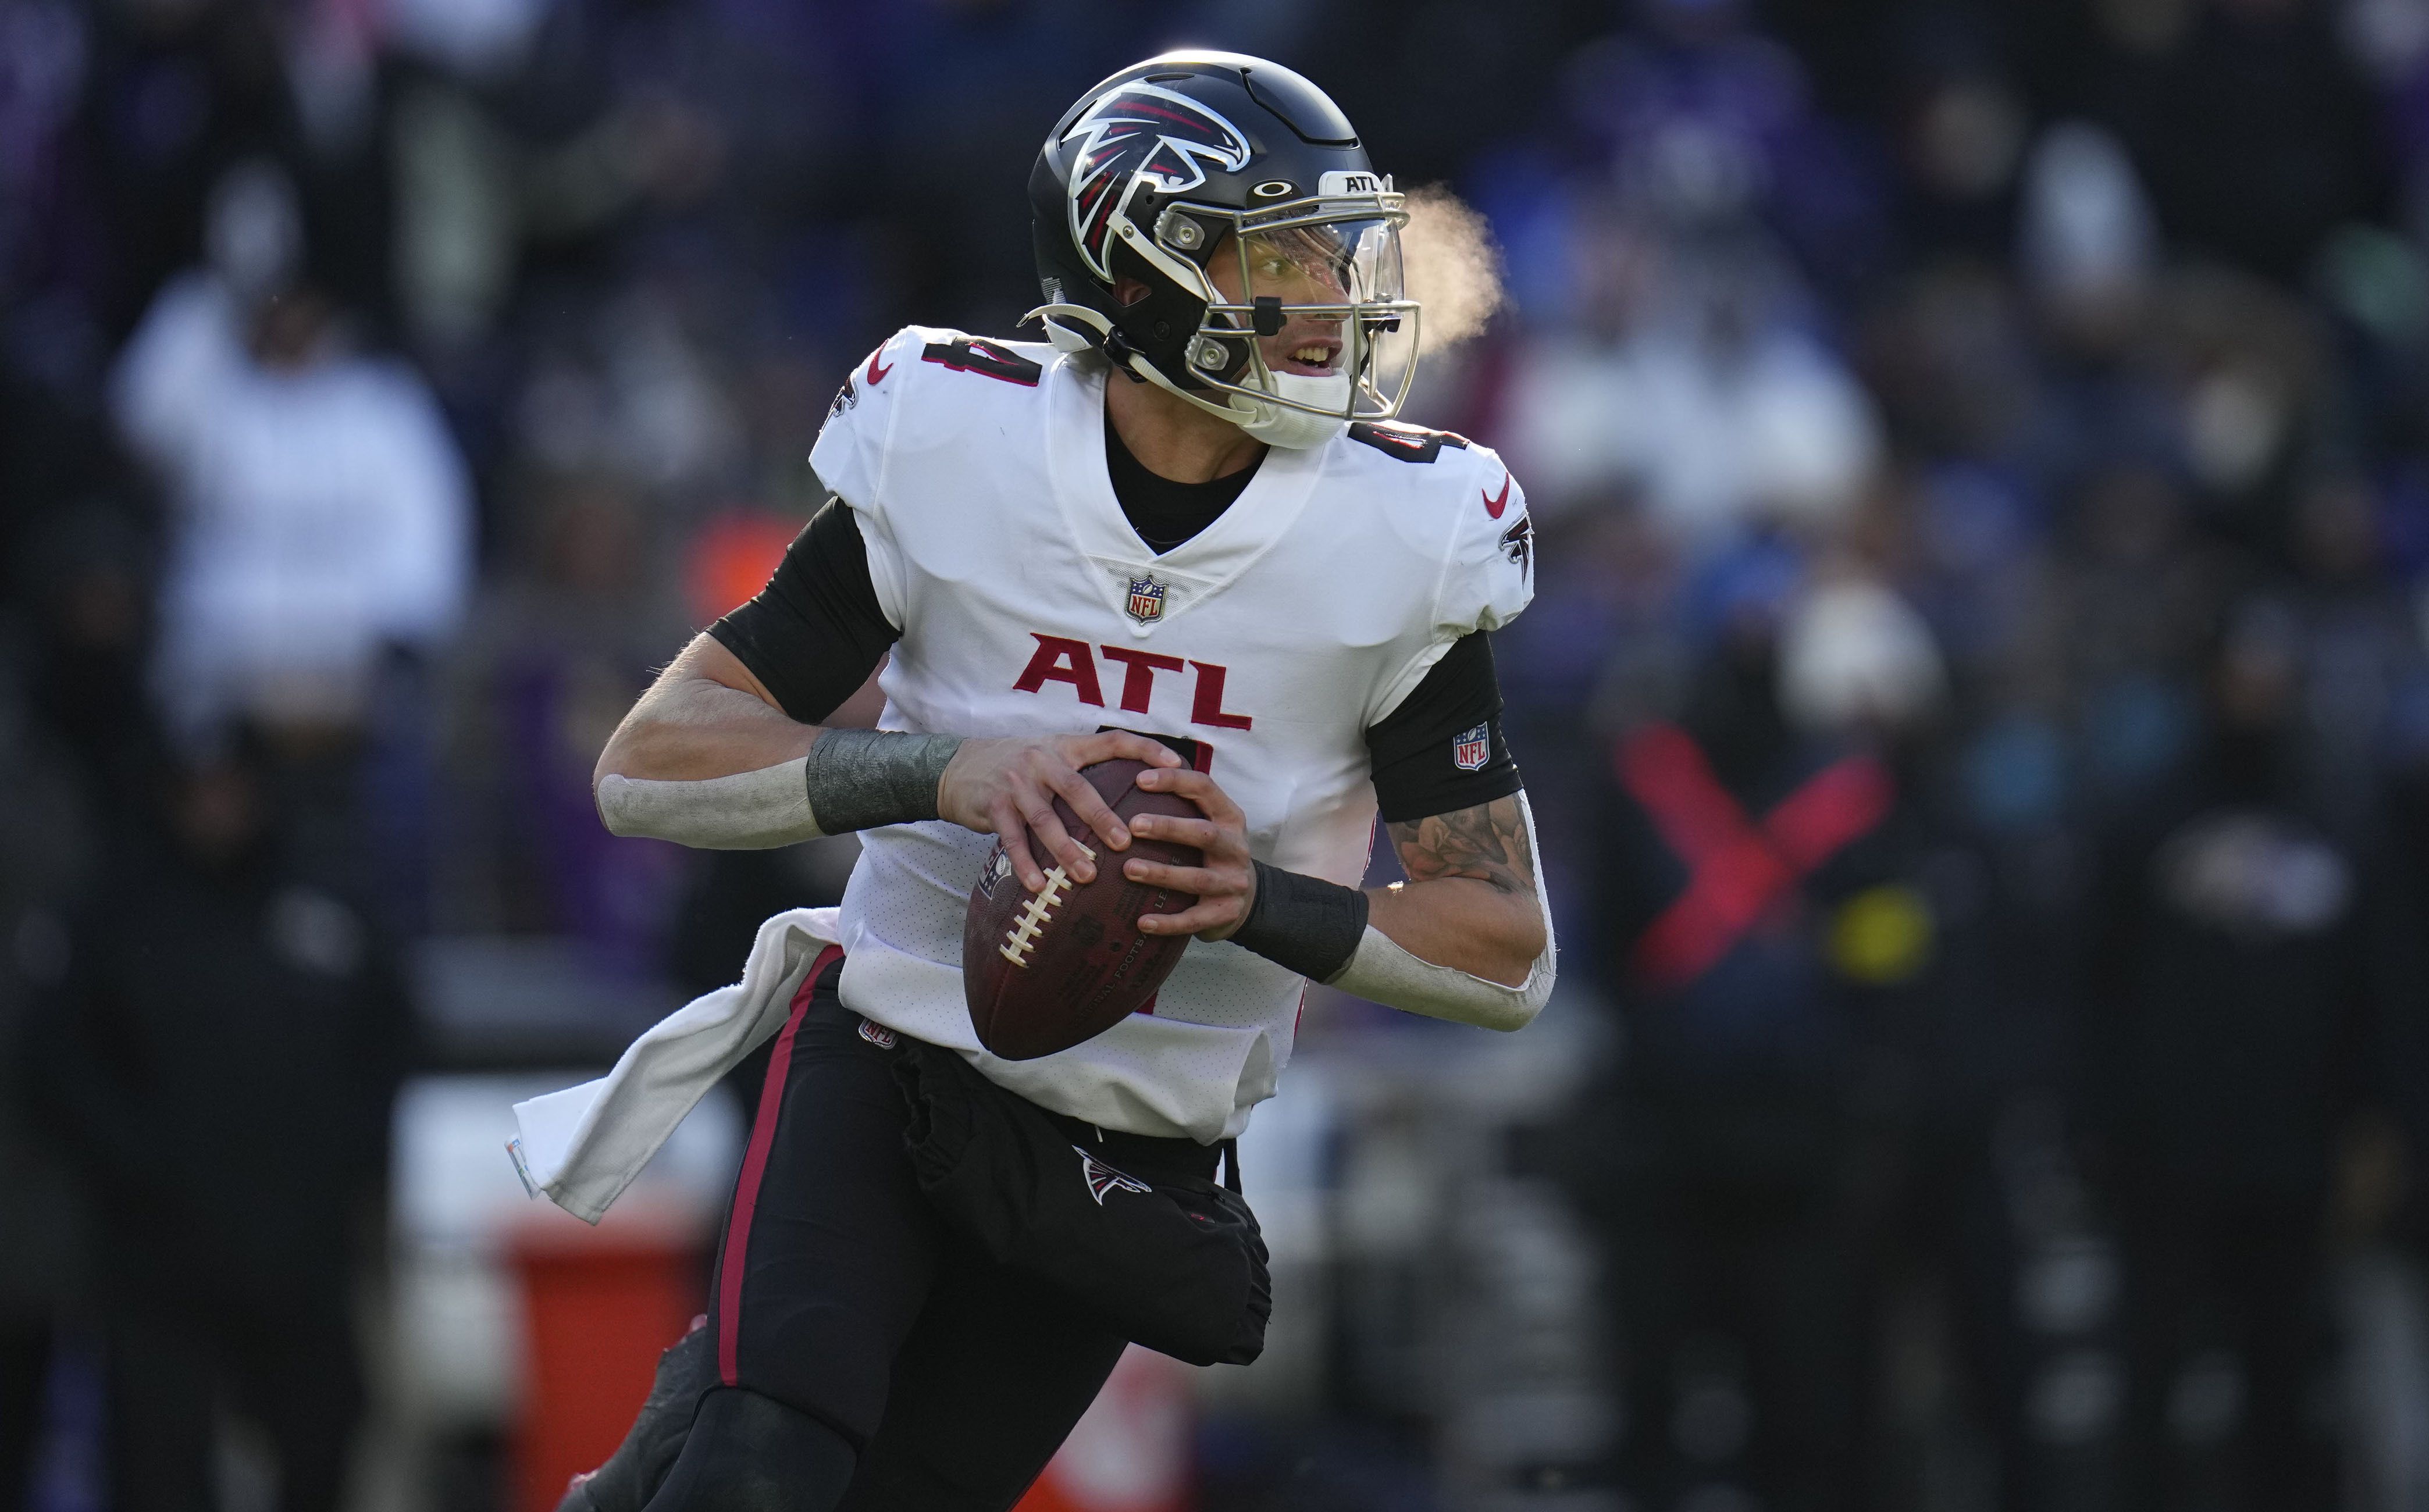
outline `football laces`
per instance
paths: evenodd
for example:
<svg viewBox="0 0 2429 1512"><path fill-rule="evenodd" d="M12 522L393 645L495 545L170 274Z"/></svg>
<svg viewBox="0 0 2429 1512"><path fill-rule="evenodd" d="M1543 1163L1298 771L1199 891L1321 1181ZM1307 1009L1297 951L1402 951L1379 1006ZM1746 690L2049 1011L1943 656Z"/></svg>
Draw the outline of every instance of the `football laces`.
<svg viewBox="0 0 2429 1512"><path fill-rule="evenodd" d="M1026 957L1034 947L1036 938L1049 921L1065 892L1073 884L1066 869L1059 863L1045 874L1045 885L1040 892L1030 897L1007 931L1004 943L999 945L999 953L1015 966L1026 969ZM1097 853L1082 846L1083 855L1094 862Z"/></svg>

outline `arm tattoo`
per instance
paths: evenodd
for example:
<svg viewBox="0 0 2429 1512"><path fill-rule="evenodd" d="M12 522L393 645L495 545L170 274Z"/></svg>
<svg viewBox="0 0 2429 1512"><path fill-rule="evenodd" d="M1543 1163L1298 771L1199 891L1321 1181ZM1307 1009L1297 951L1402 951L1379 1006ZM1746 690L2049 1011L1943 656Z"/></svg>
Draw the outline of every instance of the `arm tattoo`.
<svg viewBox="0 0 2429 1512"><path fill-rule="evenodd" d="M1461 811L1387 826L1399 858L1412 881L1424 881L1446 877L1463 877L1482 881L1506 894L1533 895L1534 867L1528 836L1515 795Z"/></svg>

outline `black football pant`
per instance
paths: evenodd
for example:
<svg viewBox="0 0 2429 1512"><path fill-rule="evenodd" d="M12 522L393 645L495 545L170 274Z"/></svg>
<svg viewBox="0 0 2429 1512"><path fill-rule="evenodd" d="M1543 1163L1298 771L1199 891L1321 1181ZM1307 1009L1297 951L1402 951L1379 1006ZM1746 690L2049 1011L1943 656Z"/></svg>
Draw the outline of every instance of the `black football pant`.
<svg viewBox="0 0 2429 1512"><path fill-rule="evenodd" d="M783 1504L799 1512L906 1508L990 1512L1011 1506L1038 1474L1108 1377L1127 1340L1048 1284L997 1265L941 1222L918 1189L902 1142L908 1107L895 1078L890 1038L841 1006L834 987L841 957L831 950L816 968L770 1051L766 1080L723 1238L701 1351L715 1350L714 1388L649 1512L719 1512L747 1498L722 1487L756 1461L792 1465ZM612 1512L620 1490L601 1484L594 1504Z"/></svg>

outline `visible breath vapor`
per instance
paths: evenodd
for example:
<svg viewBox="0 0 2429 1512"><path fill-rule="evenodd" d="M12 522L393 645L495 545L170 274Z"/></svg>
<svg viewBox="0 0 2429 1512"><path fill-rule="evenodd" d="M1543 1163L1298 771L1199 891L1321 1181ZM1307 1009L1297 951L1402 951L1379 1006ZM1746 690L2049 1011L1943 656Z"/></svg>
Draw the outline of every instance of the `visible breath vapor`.
<svg viewBox="0 0 2429 1512"><path fill-rule="evenodd" d="M1433 184L1410 191L1405 205L1410 220L1402 234L1403 273L1409 296L1422 304L1419 325L1421 354L1437 353L1479 333L1507 299L1502 281L1502 257L1483 216L1462 201L1444 185Z"/></svg>

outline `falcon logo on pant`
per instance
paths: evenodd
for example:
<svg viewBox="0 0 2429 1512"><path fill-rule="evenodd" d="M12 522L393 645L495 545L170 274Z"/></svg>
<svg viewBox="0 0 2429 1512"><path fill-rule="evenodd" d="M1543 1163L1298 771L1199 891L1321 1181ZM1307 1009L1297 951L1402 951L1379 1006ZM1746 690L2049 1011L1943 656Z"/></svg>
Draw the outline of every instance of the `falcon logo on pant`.
<svg viewBox="0 0 2429 1512"><path fill-rule="evenodd" d="M1454 740L1453 762L1460 770L1471 772L1480 770L1490 759L1490 723L1477 726L1457 735Z"/></svg>
<svg viewBox="0 0 2429 1512"><path fill-rule="evenodd" d="M1143 624L1160 620L1165 604L1167 586L1149 575L1129 580L1126 611L1132 618Z"/></svg>
<svg viewBox="0 0 2429 1512"><path fill-rule="evenodd" d="M1142 1194L1149 1193L1153 1190L1148 1184L1117 1170L1091 1156L1082 1147L1074 1144L1073 1149L1081 1158L1083 1178L1094 1200L1101 1207L1109 1191L1120 1191Z"/></svg>

